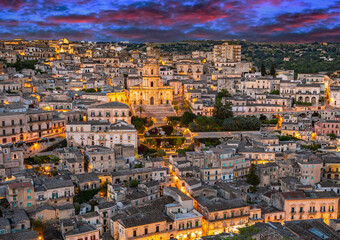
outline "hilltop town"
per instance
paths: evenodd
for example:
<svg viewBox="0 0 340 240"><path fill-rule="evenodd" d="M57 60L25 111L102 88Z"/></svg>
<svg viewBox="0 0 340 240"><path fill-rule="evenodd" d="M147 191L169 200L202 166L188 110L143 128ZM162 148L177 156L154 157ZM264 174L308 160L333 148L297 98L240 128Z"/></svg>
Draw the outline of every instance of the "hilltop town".
<svg viewBox="0 0 340 240"><path fill-rule="evenodd" d="M178 239L340 239L340 84L339 69L333 69L339 61L337 44L315 43L311 45L287 44L281 46L266 44L253 44L242 41L209 41L183 42L170 44L114 42L71 41L65 38L57 40L32 40L18 39L0 40L0 239L54 240L145 239L151 240ZM311 66L299 60L303 58L314 62Z"/></svg>

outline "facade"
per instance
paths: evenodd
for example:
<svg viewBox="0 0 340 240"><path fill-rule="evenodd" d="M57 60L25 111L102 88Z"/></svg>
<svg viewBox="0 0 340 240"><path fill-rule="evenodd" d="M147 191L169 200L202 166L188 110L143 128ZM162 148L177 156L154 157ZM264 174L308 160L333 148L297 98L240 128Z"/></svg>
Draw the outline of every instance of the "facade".
<svg viewBox="0 0 340 240"><path fill-rule="evenodd" d="M296 191L294 192L281 192L274 194L272 198L273 206L281 210L285 210L285 221L290 221L312 219L316 219L323 218L326 223L328 223L329 219L334 219L338 218L338 203L340 198L333 192L313 192L307 193L300 191Z"/></svg>
<svg viewBox="0 0 340 240"><path fill-rule="evenodd" d="M94 146L92 147L90 146L85 148L85 159L87 160L88 164L88 172L93 172L91 171L100 172L110 172L114 170L115 170L116 166L115 161L115 153L113 149L98 146Z"/></svg>
<svg viewBox="0 0 340 240"><path fill-rule="evenodd" d="M230 45L226 42L221 45L215 45L213 49L213 58L214 62L240 62L241 60L241 45Z"/></svg>
<svg viewBox="0 0 340 240"><path fill-rule="evenodd" d="M127 123L123 121L118 121L112 124L106 121L90 121L88 122L76 122L67 124L66 129L66 135L69 146L95 146L95 145L113 148L115 144L133 145L136 149L137 145L137 132L134 126Z"/></svg>
<svg viewBox="0 0 340 240"><path fill-rule="evenodd" d="M244 225L249 222L250 207L247 203L240 199L226 200L218 197L210 199L203 197L196 197L195 202L197 211L201 213L204 217L203 224L203 235L212 235L219 234L223 232L235 232L234 226L236 225L239 227Z"/></svg>
<svg viewBox="0 0 340 240"><path fill-rule="evenodd" d="M173 97L173 88L164 86L161 81L159 70L160 72L159 66L155 60L148 60L150 61L143 66L143 79L142 83L138 86L134 86L129 88L129 97L130 105L154 105L171 104Z"/></svg>
<svg viewBox="0 0 340 240"><path fill-rule="evenodd" d="M88 107L87 110L87 120L90 121L96 121L103 120L107 121L111 123L114 123L118 121L124 121L130 123L131 123L131 119L130 115L129 106L123 103L117 102L109 102L102 104Z"/></svg>
<svg viewBox="0 0 340 240"><path fill-rule="evenodd" d="M34 188L31 182L14 182L16 183L11 183L7 185L6 194L7 199L10 204L11 208L15 209L18 208L28 209L34 206L35 205Z"/></svg>

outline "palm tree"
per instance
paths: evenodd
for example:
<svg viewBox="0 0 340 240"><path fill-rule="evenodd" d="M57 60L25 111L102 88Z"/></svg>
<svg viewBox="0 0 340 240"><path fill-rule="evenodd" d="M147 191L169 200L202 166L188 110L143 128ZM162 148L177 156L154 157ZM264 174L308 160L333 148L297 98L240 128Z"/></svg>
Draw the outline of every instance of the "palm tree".
<svg viewBox="0 0 340 240"><path fill-rule="evenodd" d="M145 108L144 107L140 105L140 106L137 107L137 111L141 112L140 113L140 118L142 118L142 112L145 112Z"/></svg>

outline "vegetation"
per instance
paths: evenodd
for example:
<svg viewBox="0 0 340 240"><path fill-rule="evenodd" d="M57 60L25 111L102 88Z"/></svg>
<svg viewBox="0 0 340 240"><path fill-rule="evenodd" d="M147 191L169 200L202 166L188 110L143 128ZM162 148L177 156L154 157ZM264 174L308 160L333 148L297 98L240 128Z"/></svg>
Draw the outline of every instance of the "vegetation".
<svg viewBox="0 0 340 240"><path fill-rule="evenodd" d="M336 139L337 137L334 133L330 133L326 135L328 136L332 139Z"/></svg>
<svg viewBox="0 0 340 240"><path fill-rule="evenodd" d="M229 103L222 104L222 102L218 100L217 100L215 104L213 112L213 116L218 119L223 120L229 118L230 118L233 116L232 107L231 109L231 104Z"/></svg>
<svg viewBox="0 0 340 240"><path fill-rule="evenodd" d="M256 186L259 185L260 181L259 176L257 174L256 170L256 166L255 164L251 164L248 175L247 176L247 182L252 185L251 189L250 189L252 193L256 192Z"/></svg>
<svg viewBox="0 0 340 240"><path fill-rule="evenodd" d="M139 183L137 183L139 182L135 179L131 181L130 186L131 187L135 188L136 187L137 187Z"/></svg>
<svg viewBox="0 0 340 240"><path fill-rule="evenodd" d="M232 97L232 96L226 89L222 89L222 91L221 91L217 94L217 98L216 101L221 101L223 97Z"/></svg>
<svg viewBox="0 0 340 240"><path fill-rule="evenodd" d="M262 120L261 123L264 124L277 124L278 123L278 119L276 118L272 118L274 119L266 120Z"/></svg>
<svg viewBox="0 0 340 240"><path fill-rule="evenodd" d="M156 156L157 150L153 149L154 148L149 148L149 147L143 144L141 144L138 148L138 154L142 154L144 157L149 156L154 157L152 156Z"/></svg>
<svg viewBox="0 0 340 240"><path fill-rule="evenodd" d="M237 229L239 230L239 234L235 236L231 237L223 238L221 239L228 240L252 240L256 238L252 238L252 236L260 232L260 229L256 228L253 226L245 226L247 227Z"/></svg>
<svg viewBox="0 0 340 240"><path fill-rule="evenodd" d="M179 156L184 156L186 152L186 150L184 149L177 149L176 152Z"/></svg>
<svg viewBox="0 0 340 240"><path fill-rule="evenodd" d="M196 138L198 139L194 139L196 143L197 142L205 144L206 147L215 146L219 145L220 143L221 145L221 142L219 138Z"/></svg>
<svg viewBox="0 0 340 240"><path fill-rule="evenodd" d="M168 136L172 134L174 129L172 126L166 125L165 126L161 126L162 130L164 131L167 136L168 134Z"/></svg>
<svg viewBox="0 0 340 240"><path fill-rule="evenodd" d="M138 163L140 164L136 164L135 163L134 168L143 168L143 167L142 163Z"/></svg>
<svg viewBox="0 0 340 240"><path fill-rule="evenodd" d="M196 115L191 112L188 111L184 112L184 113L181 119L181 125L186 126L187 126L191 123L193 122L193 121L196 117Z"/></svg>
<svg viewBox="0 0 340 240"><path fill-rule="evenodd" d="M254 116L245 116L247 117L241 116L237 116L237 117L224 120L223 125L224 130L231 131L249 131L260 130L261 123L259 119Z"/></svg>
<svg viewBox="0 0 340 240"><path fill-rule="evenodd" d="M295 103L296 105L307 106L312 106L312 103L308 102L306 102L296 101Z"/></svg>
<svg viewBox="0 0 340 240"><path fill-rule="evenodd" d="M39 63L37 62L39 61L32 60L29 60L25 61L19 61L15 63L7 63L7 67L13 67L17 70L15 71L21 71L23 69L30 69L34 70L35 68L35 64Z"/></svg>
<svg viewBox="0 0 340 240"><path fill-rule="evenodd" d="M38 235L41 236L42 236L44 231L45 231L45 225L42 221L38 220L31 219L31 225L32 225L34 230L37 231Z"/></svg>
<svg viewBox="0 0 340 240"><path fill-rule="evenodd" d="M307 149L311 149L309 150L317 151L320 147L321 149L321 144L313 144L309 145L302 145L302 148Z"/></svg>
<svg viewBox="0 0 340 240"><path fill-rule="evenodd" d="M40 164L38 165L49 163L55 163L59 162L59 158L55 156L51 155L43 155L41 156L37 156L31 157L24 159L24 162L27 164L33 165Z"/></svg>
<svg viewBox="0 0 340 240"><path fill-rule="evenodd" d="M266 76L267 75L266 68L263 62L261 64L261 68L260 72L261 70L261 75L264 76Z"/></svg>
<svg viewBox="0 0 340 240"><path fill-rule="evenodd" d="M188 100L184 100L183 103L182 107L184 110L188 110L190 106L189 101Z"/></svg>
<svg viewBox="0 0 340 240"><path fill-rule="evenodd" d="M166 152L162 149L158 149L157 152L157 157L162 157L166 156Z"/></svg>
<svg viewBox="0 0 340 240"><path fill-rule="evenodd" d="M276 69L290 69L294 70L295 74L302 73L316 73L324 71L330 73L332 73L339 70L340 62L339 53L340 55L340 43L329 43L325 45L317 42L313 43L298 44L284 43L261 43L245 41L227 41L231 44L240 44L242 47L242 60L244 61L253 62L259 72L262 64L269 69L274 62ZM221 44L225 41L219 40L208 40L202 41L195 40L191 41L187 41L164 43L153 43L154 47L160 48L162 52L178 52L182 54L191 54L192 51L212 51L214 45ZM130 43L127 47L127 51L135 49L145 51L147 44L139 43ZM322 59L323 57L332 58L332 61Z"/></svg>
<svg viewBox="0 0 340 240"><path fill-rule="evenodd" d="M275 64L272 64L270 70L270 74L271 76L276 77L277 73L276 75L276 71L274 65Z"/></svg>
<svg viewBox="0 0 340 240"><path fill-rule="evenodd" d="M301 139L294 137L290 135L287 135L283 136L277 135L279 139L279 141L290 141L295 140L296 141L301 140Z"/></svg>
<svg viewBox="0 0 340 240"><path fill-rule="evenodd" d="M101 92L101 88L93 89L95 88L90 88L88 89L83 89L81 90L88 93Z"/></svg>
<svg viewBox="0 0 340 240"><path fill-rule="evenodd" d="M140 113L139 117L142 118L142 112L145 112L145 108L142 106L138 106L136 110L136 111Z"/></svg>
<svg viewBox="0 0 340 240"><path fill-rule="evenodd" d="M275 90L270 93L271 94L276 95L280 95L280 91L279 90Z"/></svg>
<svg viewBox="0 0 340 240"><path fill-rule="evenodd" d="M185 138L183 137L148 137L150 138L146 138L145 141L147 145L153 148L166 148L181 147L183 144L185 140Z"/></svg>
<svg viewBox="0 0 340 240"><path fill-rule="evenodd" d="M146 127L149 127L153 125L153 123L150 118L149 121L146 117L144 118L139 117L135 116L134 115L131 119L131 123L134 125L138 132L139 133L144 133L146 129Z"/></svg>
<svg viewBox="0 0 340 240"><path fill-rule="evenodd" d="M73 197L73 202L76 203L83 204L81 203L87 202L93 198L100 190L101 189L90 189L92 190L80 191L79 192L79 193Z"/></svg>

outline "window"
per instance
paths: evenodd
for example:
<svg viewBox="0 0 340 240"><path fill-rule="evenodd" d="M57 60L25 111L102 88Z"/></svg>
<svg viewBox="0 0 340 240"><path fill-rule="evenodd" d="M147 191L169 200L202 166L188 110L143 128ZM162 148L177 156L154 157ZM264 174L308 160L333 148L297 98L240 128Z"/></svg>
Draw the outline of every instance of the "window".
<svg viewBox="0 0 340 240"><path fill-rule="evenodd" d="M303 207L300 207L300 213L303 213Z"/></svg>
<svg viewBox="0 0 340 240"><path fill-rule="evenodd" d="M32 191L29 189L27 189L27 193L30 193Z"/></svg>
<svg viewBox="0 0 340 240"><path fill-rule="evenodd" d="M148 229L146 227L144 231L146 236L147 233L148 235Z"/></svg>
<svg viewBox="0 0 340 240"><path fill-rule="evenodd" d="M31 203L28 203L27 206L30 207L31 205Z"/></svg>
<svg viewBox="0 0 340 240"><path fill-rule="evenodd" d="M30 200L31 198L31 196L27 196L27 199Z"/></svg>
<svg viewBox="0 0 340 240"><path fill-rule="evenodd" d="M159 226L156 226L156 232L159 232Z"/></svg>
<svg viewBox="0 0 340 240"><path fill-rule="evenodd" d="M137 236L136 231L135 229L133 232L133 237L136 237Z"/></svg>
<svg viewBox="0 0 340 240"><path fill-rule="evenodd" d="M291 209L291 213L294 213L295 212L295 208L293 206Z"/></svg>

